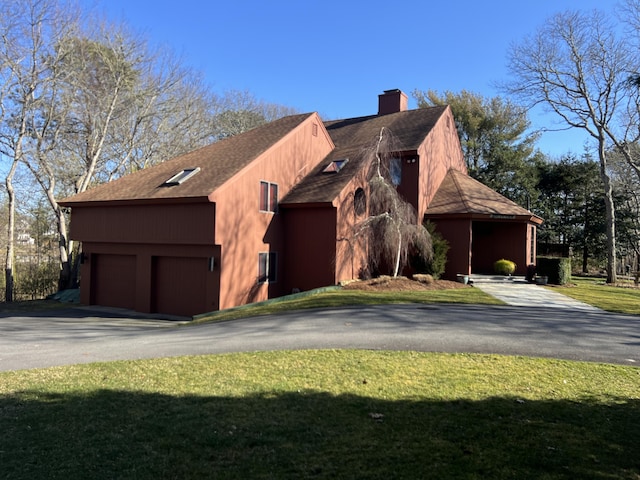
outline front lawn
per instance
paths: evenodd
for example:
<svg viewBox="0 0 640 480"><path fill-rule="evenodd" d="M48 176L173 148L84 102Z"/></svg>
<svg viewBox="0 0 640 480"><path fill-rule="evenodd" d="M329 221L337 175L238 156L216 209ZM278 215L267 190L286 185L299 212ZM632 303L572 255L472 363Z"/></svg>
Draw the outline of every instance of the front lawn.
<svg viewBox="0 0 640 480"><path fill-rule="evenodd" d="M563 294L578 300L608 311L626 314L640 315L640 289L634 286L632 282L615 286L606 284L603 278L573 276L569 285L560 287L549 287Z"/></svg>
<svg viewBox="0 0 640 480"><path fill-rule="evenodd" d="M447 286L443 288L431 289L427 288L414 290L406 288L407 282L419 284L403 278L392 280L376 289L366 290L355 288L334 288L285 297L263 302L205 314L197 316L196 322L203 321L218 321L249 317L258 315L277 314L285 311L316 308L327 308L344 306L386 304L418 303L423 304L445 303L505 305L503 302L483 292L479 289L459 284L454 288L454 282L448 282Z"/></svg>
<svg viewBox="0 0 640 480"><path fill-rule="evenodd" d="M324 350L187 357L84 365L36 370L0 373L0 466L3 479L237 479L365 478L370 479L640 479L640 369L633 367L489 355Z"/></svg>

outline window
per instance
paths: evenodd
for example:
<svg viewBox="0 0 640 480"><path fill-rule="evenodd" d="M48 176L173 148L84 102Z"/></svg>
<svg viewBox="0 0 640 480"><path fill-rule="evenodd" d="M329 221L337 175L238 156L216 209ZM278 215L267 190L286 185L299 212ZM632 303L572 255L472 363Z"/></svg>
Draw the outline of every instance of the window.
<svg viewBox="0 0 640 480"><path fill-rule="evenodd" d="M166 186L171 186L178 185L183 183L187 180L192 177L200 171L199 167L191 168L182 170L182 171L165 181L163 185Z"/></svg>
<svg viewBox="0 0 640 480"><path fill-rule="evenodd" d="M402 173L402 160L399 158L391 158L390 163L390 174L391 180L393 185L397 187L401 183Z"/></svg>
<svg viewBox="0 0 640 480"><path fill-rule="evenodd" d="M335 160L333 161L323 169L323 173L338 173L345 165L348 161L348 159L341 159L339 160Z"/></svg>
<svg viewBox="0 0 640 480"><path fill-rule="evenodd" d="M362 188L358 188L355 192L354 197L354 209L356 216L362 216L366 211L366 196L365 192Z"/></svg>
<svg viewBox="0 0 640 480"><path fill-rule="evenodd" d="M278 184L271 183L264 181L260 181L260 203L259 210L265 212L276 212L277 208L278 198Z"/></svg>
<svg viewBox="0 0 640 480"><path fill-rule="evenodd" d="M267 283L272 283L276 281L277 263L277 253L273 252L260 252L259 255L258 278L258 284Z"/></svg>

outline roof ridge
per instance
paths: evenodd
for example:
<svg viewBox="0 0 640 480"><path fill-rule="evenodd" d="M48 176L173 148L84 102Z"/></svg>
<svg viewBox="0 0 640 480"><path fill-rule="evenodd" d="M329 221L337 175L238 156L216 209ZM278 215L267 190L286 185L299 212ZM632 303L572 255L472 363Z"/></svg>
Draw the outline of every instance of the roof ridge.
<svg viewBox="0 0 640 480"><path fill-rule="evenodd" d="M455 187L459 197L467 211L472 210L461 187L458 180L457 175L458 173L463 174L456 169L450 168L449 172L452 173L451 176Z"/></svg>

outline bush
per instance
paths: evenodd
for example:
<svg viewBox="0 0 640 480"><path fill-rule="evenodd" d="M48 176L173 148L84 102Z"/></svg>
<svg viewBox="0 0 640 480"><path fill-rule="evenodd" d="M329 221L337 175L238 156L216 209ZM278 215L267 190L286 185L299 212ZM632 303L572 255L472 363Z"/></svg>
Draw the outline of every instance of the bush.
<svg viewBox="0 0 640 480"><path fill-rule="evenodd" d="M427 221L424 226L431 236L433 254L430 261L425 261L418 258L414 258L411 264L412 268L417 272L431 275L435 279L440 279L445 270L447 259L447 255L449 248L449 244L436 230L435 224Z"/></svg>
<svg viewBox="0 0 640 480"><path fill-rule="evenodd" d="M433 284L435 280L433 276L429 274L415 274L412 276L413 280L414 280L427 285Z"/></svg>
<svg viewBox="0 0 640 480"><path fill-rule="evenodd" d="M497 274L504 275L510 275L514 273L516 268L516 264L512 261L504 259L500 259L494 263L494 270Z"/></svg>
<svg viewBox="0 0 640 480"><path fill-rule="evenodd" d="M571 278L571 262L570 258L564 257L537 257L536 276L548 276L548 283L559 285L564 285L570 282Z"/></svg>

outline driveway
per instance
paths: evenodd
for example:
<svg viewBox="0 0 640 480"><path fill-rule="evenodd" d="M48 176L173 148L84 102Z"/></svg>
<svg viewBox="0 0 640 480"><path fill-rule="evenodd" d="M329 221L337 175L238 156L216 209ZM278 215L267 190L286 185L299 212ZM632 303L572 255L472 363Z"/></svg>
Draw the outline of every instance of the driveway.
<svg viewBox="0 0 640 480"><path fill-rule="evenodd" d="M130 316L87 307L59 310L30 315L0 317L0 370L12 370L91 362L187 355L273 350L345 348L487 353L552 357L575 360L637 365L640 361L640 317L607 313L599 310L575 310L566 308L437 304L433 305L396 305L310 310L217 323L194 325L181 325L171 321Z"/></svg>

